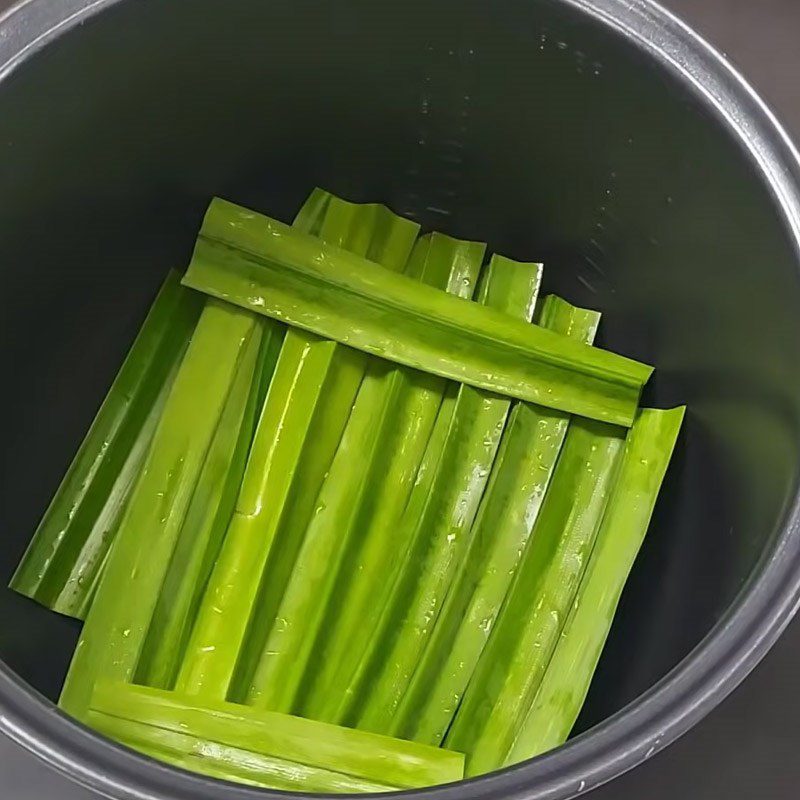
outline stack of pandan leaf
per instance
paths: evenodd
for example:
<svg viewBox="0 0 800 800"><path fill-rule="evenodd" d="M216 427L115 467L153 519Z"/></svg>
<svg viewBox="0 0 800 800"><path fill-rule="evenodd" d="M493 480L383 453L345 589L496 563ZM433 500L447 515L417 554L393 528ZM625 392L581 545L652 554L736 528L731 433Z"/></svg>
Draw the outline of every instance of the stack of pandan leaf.
<svg viewBox="0 0 800 800"><path fill-rule="evenodd" d="M150 756L200 773L266 787L312 791L385 791L450 782L530 758L565 742L583 702L629 571L643 540L683 417L683 409L657 410L637 407L650 367L592 346L600 315L553 296L538 298L543 267L494 255L485 263L485 245L427 232L379 205L357 205L315 189L290 226L215 198L209 205L186 275L170 274L12 581L13 588L64 614L86 619L60 701L63 709L99 731Z"/></svg>

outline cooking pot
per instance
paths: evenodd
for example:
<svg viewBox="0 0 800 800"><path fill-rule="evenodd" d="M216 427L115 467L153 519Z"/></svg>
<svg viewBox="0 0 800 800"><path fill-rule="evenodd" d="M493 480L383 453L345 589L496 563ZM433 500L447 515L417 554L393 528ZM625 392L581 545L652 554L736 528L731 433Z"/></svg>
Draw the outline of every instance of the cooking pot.
<svg viewBox="0 0 800 800"><path fill-rule="evenodd" d="M288 220L314 184L356 201L382 201L431 228L487 241L494 252L545 263L545 288L605 312L600 344L657 365L644 401L664 406L688 403L688 419L649 536L636 564L575 735L565 747L532 761L465 783L406 794L428 800L562 800L584 792L645 760L689 728L735 687L771 646L796 609L800 587L798 472L800 461L800 170L796 151L770 112L731 66L670 13L644 0L405 0L401 2L285 0L27 0L0 19L0 363L6 376L0 402L3 447L0 456L0 574L5 584L89 423L166 269L186 264L205 204L215 194ZM183 773L135 755L65 717L53 707L79 631L76 625L3 588L0 592L0 730L74 780L115 799L262 800L271 794Z"/></svg>

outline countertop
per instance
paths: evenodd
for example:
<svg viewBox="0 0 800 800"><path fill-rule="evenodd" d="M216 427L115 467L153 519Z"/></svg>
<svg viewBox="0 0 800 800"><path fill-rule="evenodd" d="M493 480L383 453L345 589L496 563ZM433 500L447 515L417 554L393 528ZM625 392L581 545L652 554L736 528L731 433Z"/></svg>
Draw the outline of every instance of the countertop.
<svg viewBox="0 0 800 800"><path fill-rule="evenodd" d="M690 733L629 774L604 787L584 795L592 800L666 800L684 796L693 800L794 800L800 784L800 692L797 677L800 667L800 620L796 620L757 670L728 699ZM665 4L681 15L738 65L796 138L800 141L800 51L796 45L800 31L800 0L667 0ZM97 796L76 787L0 736L0 796L12 800L99 800ZM0 8L9 4L0 0Z"/></svg>

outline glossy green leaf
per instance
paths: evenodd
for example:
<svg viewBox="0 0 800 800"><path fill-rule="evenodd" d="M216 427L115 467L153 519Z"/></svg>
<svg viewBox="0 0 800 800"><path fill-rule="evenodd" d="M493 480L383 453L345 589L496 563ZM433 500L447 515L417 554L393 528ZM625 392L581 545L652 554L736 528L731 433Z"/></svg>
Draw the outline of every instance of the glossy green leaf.
<svg viewBox="0 0 800 800"><path fill-rule="evenodd" d="M424 405L410 404L399 412L388 413L389 435L394 438L380 448L370 492L365 495L342 561L342 566L311 662L313 671L299 708L306 716L339 724L348 720L362 680L360 665L366 659L393 582L392 577L403 568L409 546L418 531L400 515L409 497L421 490L419 472L435 472L442 456L443 442L423 451L431 433L431 425L453 427L453 413L468 415L469 401L445 397L441 405L451 412L435 414L440 402L437 398L425 399ZM532 314L541 275L541 265L521 264L496 256L487 270L478 290L481 302L505 303L505 307L521 315ZM401 390L401 398L413 398L415 374L408 370L395 372L392 379L395 384L411 379ZM426 257L429 263L439 263L438 249L454 242L442 236L433 236ZM484 247L468 244L474 251L473 263L479 266ZM503 416L509 401L497 398L497 416ZM454 291L463 286L463 278L457 275L449 282ZM490 437L499 438L498 423L492 420ZM479 497L483 486L471 485L472 494ZM466 386L461 391L471 397L479 392ZM489 460L495 451L491 448L484 456ZM375 727L376 732L387 732L385 728ZM455 436L464 434L464 424Z"/></svg>
<svg viewBox="0 0 800 800"><path fill-rule="evenodd" d="M132 480L138 472L154 431L158 413L188 344L204 302L203 296L181 287L179 273L171 272L165 281L100 409L40 524L10 584L11 588L63 614L83 618L93 595L101 568L112 543L131 488Z"/></svg>
<svg viewBox="0 0 800 800"><path fill-rule="evenodd" d="M342 717L364 729L394 735L399 720L396 713L426 644L434 628L452 580L464 554L475 513L486 486L512 401L463 384L445 413L440 413L429 447L399 527L409 532L410 546L385 608L368 628L369 650L359 661L355 659L349 675L339 675L329 686L348 685L344 695L351 703L350 716ZM530 322L541 278L540 264L522 264L495 255L484 274L478 292L478 301ZM349 643L358 626L358 617L352 619L352 630L339 631L340 642ZM376 587L386 580L386 570L372 570L371 581ZM365 592L366 602L376 592Z"/></svg>
<svg viewBox="0 0 800 800"><path fill-rule="evenodd" d="M162 728L155 725L113 716L96 711L90 711L86 722L95 730L128 747L150 757L176 767L210 777L262 788L288 791L318 793L365 793L395 791L401 788L299 763L220 743L187 733Z"/></svg>
<svg viewBox="0 0 800 800"><path fill-rule="evenodd" d="M269 383L275 368L276 349L272 340L283 337L282 326L270 320L261 335L261 352L254 355L254 364L243 362L235 378L196 484L153 614L135 675L136 682L156 687L169 688L174 684L177 670L184 657L189 635L198 610L203 590L217 558L235 506L253 438L258 399L263 383Z"/></svg>
<svg viewBox="0 0 800 800"><path fill-rule="evenodd" d="M313 511L313 500L327 468L325 457L337 444L342 431L325 424L335 410L345 422L361 377L359 355L351 351L331 360L332 343L308 341L308 334L289 330L267 395L233 517L199 609L176 685L183 691L224 699L229 693L256 602L267 562L276 555L291 567L289 547L298 547L308 518Z"/></svg>
<svg viewBox="0 0 800 800"><path fill-rule="evenodd" d="M445 740L446 746L467 752L467 774L472 776L491 771L502 766L529 709L559 637L590 554L614 480L624 443L624 430L594 421L574 418L571 423L552 479L518 571Z"/></svg>
<svg viewBox="0 0 800 800"><path fill-rule="evenodd" d="M470 536L469 548L409 687L394 717L390 733L429 744L440 744L451 722L491 631L537 519L568 428L569 416L563 413L524 403L517 403L512 410L488 484ZM593 342L599 321L599 313L575 307L552 295L544 299L539 325L588 343Z"/></svg>
<svg viewBox="0 0 800 800"><path fill-rule="evenodd" d="M53 610L81 619L85 619L95 595L134 486L139 476L180 364L178 361L164 384L141 429L135 444L117 477L105 503L73 567L68 583L53 605Z"/></svg>
<svg viewBox="0 0 800 800"><path fill-rule="evenodd" d="M298 764L336 772L393 787L412 788L435 785L459 780L463 775L463 754L324 723L220 701L182 696L178 693L119 683L100 683L94 693L91 704L92 710L114 717L136 721L177 733L187 733L205 740Z"/></svg>
<svg viewBox="0 0 800 800"><path fill-rule="evenodd" d="M447 385L443 379L375 359L368 369L340 445L317 500L317 507L291 578L267 638L251 684L249 700L262 707L280 711L298 711L313 718L337 721L327 696L313 689L322 664L342 657L344 649L362 642L361 630L353 642L328 634L337 628L336 619L342 611L354 620L366 600L379 605L381 597L364 595L364 589L384 590L370 579L351 581L353 576L373 569L377 558L388 571L397 568L405 547L402 534L394 528L410 491ZM420 238L411 257L408 273L413 278L467 296L472 294L486 247L482 244L458 241L439 233Z"/></svg>
<svg viewBox="0 0 800 800"><path fill-rule="evenodd" d="M293 226L310 235L319 236L322 222L326 217L328 206L333 195L319 187L315 187L298 212L293 222Z"/></svg>
<svg viewBox="0 0 800 800"><path fill-rule="evenodd" d="M217 779L266 789L318 793L364 793L396 791L398 787L390 787L327 770L323 770L216 743L197 737L114 717L97 712L90 712L89 723L96 730L130 748L159 761L192 772Z"/></svg>
<svg viewBox="0 0 800 800"><path fill-rule="evenodd" d="M615 482L597 539L570 614L533 703L505 763L512 764L543 753L566 741L583 704L612 623L623 588L646 533L683 419L685 409L681 407L669 410L641 409L627 437L619 474Z"/></svg>
<svg viewBox="0 0 800 800"><path fill-rule="evenodd" d="M642 387L653 371L650 367L612 353L593 348L479 304L470 303L391 272L273 220L215 198L207 212L184 284L250 309L399 363L492 391L572 413L630 426Z"/></svg>
<svg viewBox="0 0 800 800"><path fill-rule="evenodd" d="M177 681L180 690L220 698L247 694L247 687L237 690L237 675L249 676L259 652L255 643L265 637L300 549L320 486L331 463L363 377L367 357L360 352L297 329L288 330L259 421L236 508L223 547L208 584ZM321 238L372 255L393 270L404 267L419 229L416 224L396 216L383 206L352 204L316 189L298 215L299 223L317 231Z"/></svg>
<svg viewBox="0 0 800 800"><path fill-rule="evenodd" d="M253 363L259 349L261 328L256 317L227 304L207 301L171 390L145 462L130 499L113 548L78 643L60 700L63 709L82 719L96 680L102 678L128 680L132 678L175 544L182 527L212 439L236 375L243 363Z"/></svg>

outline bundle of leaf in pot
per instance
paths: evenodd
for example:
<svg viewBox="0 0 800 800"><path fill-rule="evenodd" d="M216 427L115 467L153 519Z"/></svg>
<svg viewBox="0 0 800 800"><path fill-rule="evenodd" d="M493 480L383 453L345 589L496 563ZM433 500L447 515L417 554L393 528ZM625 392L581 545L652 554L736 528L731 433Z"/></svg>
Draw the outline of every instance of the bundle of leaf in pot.
<svg viewBox="0 0 800 800"><path fill-rule="evenodd" d="M185 275L170 272L12 580L11 587L55 611L86 620L59 700L63 710L127 747L187 770L260 787L311 792L375 792L432 786L488 772L542 754L566 741L583 704L628 575L647 530L685 411L639 408L639 398L653 368L593 345L601 314L540 293L542 265L486 254L486 245L426 231L383 206L353 204L316 188L289 225L219 199L211 201Z"/></svg>

